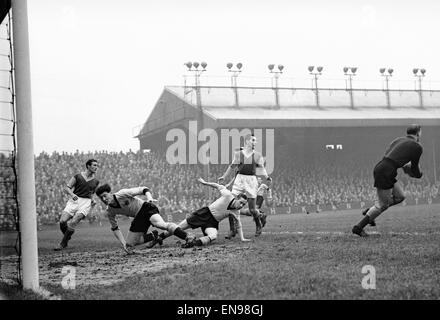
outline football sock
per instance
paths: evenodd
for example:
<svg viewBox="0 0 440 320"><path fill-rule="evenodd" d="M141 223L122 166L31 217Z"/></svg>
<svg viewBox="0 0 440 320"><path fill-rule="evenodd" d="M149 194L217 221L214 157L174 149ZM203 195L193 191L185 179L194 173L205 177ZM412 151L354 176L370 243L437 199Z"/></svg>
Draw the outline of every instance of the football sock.
<svg viewBox="0 0 440 320"><path fill-rule="evenodd" d="M59 225L60 229L63 234L67 231L68 225L67 227L67 222L60 222Z"/></svg>
<svg viewBox="0 0 440 320"><path fill-rule="evenodd" d="M208 245L211 241L211 239L207 236L203 236L205 237L201 237L195 241L195 245L199 246Z"/></svg>
<svg viewBox="0 0 440 320"><path fill-rule="evenodd" d="M234 219L231 215L228 217L229 221L230 230L233 230L231 231L235 230L235 223Z"/></svg>
<svg viewBox="0 0 440 320"><path fill-rule="evenodd" d="M161 232L163 233L159 234L159 238L161 238L163 240L169 237L171 235L169 233Z"/></svg>
<svg viewBox="0 0 440 320"><path fill-rule="evenodd" d="M388 206L387 206L383 208L379 208L375 206L374 206L367 212L366 217L367 215L370 219L370 221L374 221L380 214L388 208Z"/></svg>
<svg viewBox="0 0 440 320"><path fill-rule="evenodd" d="M65 231L62 241L62 242L67 244L67 243L71 238L71 237L73 234L75 230L73 228L69 227L67 227L66 233Z"/></svg>
<svg viewBox="0 0 440 320"><path fill-rule="evenodd" d="M187 232L186 232L179 227L177 227L174 231L174 235L181 239L185 240L187 237Z"/></svg>
<svg viewBox="0 0 440 320"><path fill-rule="evenodd" d="M370 218L367 214L357 225L359 227L363 229L368 223L369 225L370 219Z"/></svg>
<svg viewBox="0 0 440 320"><path fill-rule="evenodd" d="M151 241L155 239L155 237L153 233L144 233L143 235L144 243L150 242Z"/></svg>

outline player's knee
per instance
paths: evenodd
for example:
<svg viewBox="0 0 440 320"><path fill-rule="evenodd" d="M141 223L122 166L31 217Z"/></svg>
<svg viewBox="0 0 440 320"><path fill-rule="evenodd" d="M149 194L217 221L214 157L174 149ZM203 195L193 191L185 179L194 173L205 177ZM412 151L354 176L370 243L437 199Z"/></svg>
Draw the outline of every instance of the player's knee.
<svg viewBox="0 0 440 320"><path fill-rule="evenodd" d="M258 209L254 208L255 209L249 209L249 210L252 215L252 216L257 217L261 214L260 213Z"/></svg>
<svg viewBox="0 0 440 320"><path fill-rule="evenodd" d="M167 223L165 224L165 228L170 234L174 234L175 231L178 227L179 226L174 223Z"/></svg>
<svg viewBox="0 0 440 320"><path fill-rule="evenodd" d="M79 221L73 219L68 222L67 223L67 227L71 229L75 229L77 226L79 222Z"/></svg>
<svg viewBox="0 0 440 320"><path fill-rule="evenodd" d="M164 230L168 230L169 226L169 223L165 222L160 216L153 215L150 219L151 224L155 227Z"/></svg>

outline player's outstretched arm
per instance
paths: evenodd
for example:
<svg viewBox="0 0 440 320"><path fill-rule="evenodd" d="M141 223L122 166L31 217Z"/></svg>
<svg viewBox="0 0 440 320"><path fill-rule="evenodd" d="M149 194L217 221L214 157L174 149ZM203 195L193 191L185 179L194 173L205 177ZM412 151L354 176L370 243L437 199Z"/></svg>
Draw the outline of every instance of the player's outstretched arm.
<svg viewBox="0 0 440 320"><path fill-rule="evenodd" d="M127 248L126 246L126 242L124 237L118 226L115 215L108 212L107 211L107 216L111 225L111 229L113 233L118 240L122 246L124 251L128 254L130 253Z"/></svg>
<svg viewBox="0 0 440 320"><path fill-rule="evenodd" d="M234 183L235 179L235 176L230 182L225 185L226 188L228 188Z"/></svg>
<svg viewBox="0 0 440 320"><path fill-rule="evenodd" d="M112 230L115 236L121 244L123 248L123 249L126 253L130 253L127 248L126 246L126 242L123 235L122 234L121 230L119 228L115 230Z"/></svg>
<svg viewBox="0 0 440 320"><path fill-rule="evenodd" d="M207 182L202 178L198 178L198 180L196 180L204 185L205 185L218 189L223 188L225 187L217 183L213 182Z"/></svg>
<svg viewBox="0 0 440 320"><path fill-rule="evenodd" d="M237 223L237 231L240 237L240 240L243 242L249 242L252 240L244 238L243 230L241 221L239 213L238 215L233 215L236 217Z"/></svg>

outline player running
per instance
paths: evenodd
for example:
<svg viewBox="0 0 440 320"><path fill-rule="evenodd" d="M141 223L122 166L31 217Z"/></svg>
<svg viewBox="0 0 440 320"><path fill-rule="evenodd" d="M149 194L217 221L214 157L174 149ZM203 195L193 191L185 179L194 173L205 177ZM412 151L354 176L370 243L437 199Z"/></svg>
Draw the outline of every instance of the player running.
<svg viewBox="0 0 440 320"><path fill-rule="evenodd" d="M192 237L188 237L185 244L182 245L183 248L189 248L195 246L202 246L207 245L217 239L219 222L231 215L236 216L238 223L238 231L241 241L247 242L250 239L245 239L243 234L241 222L237 210L241 209L247 202L247 198L243 193L236 196L224 186L213 182L207 182L203 179L199 177L198 181L203 184L217 189L222 196L208 206L199 209L189 215L186 219L179 223L178 227L184 230L191 228L194 229L201 228L204 236L199 238ZM169 231L159 234L159 239L152 242L152 246L162 241L170 235Z"/></svg>
<svg viewBox="0 0 440 320"><path fill-rule="evenodd" d="M111 229L123 248L128 253L132 253L133 248L138 245L151 241L158 240L158 232L147 233L150 225L163 230L167 230L170 235L172 234L186 241L188 234L175 224L165 222L159 213L158 207L152 203L154 200L151 195L150 190L146 187L140 187L127 189L123 189L115 193L111 193L111 187L107 184L99 186L96 192L97 196L101 199L103 203L107 205L107 216L111 225ZM135 218L132 221L127 237L127 240L125 240L118 226L116 219L116 215L122 215ZM142 195L146 195L147 201L138 198Z"/></svg>
<svg viewBox="0 0 440 320"><path fill-rule="evenodd" d="M256 208L256 200L258 187L258 183L256 175L258 167L260 173L264 176L269 184L272 180L267 173L264 164L264 159L261 153L254 150L257 140L255 136L248 134L245 138L245 146L240 150L235 152L233 161L224 174L218 180L220 184L233 170L237 168L237 173L233 184L232 191L234 195L245 193L247 197L249 210L253 217L256 225L256 231L255 236L261 235L262 229L262 221L267 217ZM230 236L234 236L234 225L232 215L229 220L231 229Z"/></svg>
<svg viewBox="0 0 440 320"><path fill-rule="evenodd" d="M423 149L419 142L422 133L420 125L414 124L407 127L407 136L397 138L391 142L382 160L377 163L373 170L374 180L374 186L377 191L377 200L375 205L363 212L365 216L359 223L352 228L353 233L363 237L369 236L363 229L368 224L375 226L375 219L383 212L391 206L395 205L401 202L405 199L405 194L402 187L396 180L397 172L397 168L402 168L405 173L414 178L421 178L423 174L420 170L419 165L419 160L422 154Z"/></svg>
<svg viewBox="0 0 440 320"><path fill-rule="evenodd" d="M60 229L63 234L63 237L58 247L53 249L57 251L66 248L71 237L75 231L76 226L89 214L96 203L92 198L95 191L99 184L99 182L95 177L98 166L98 161L94 159L89 159L86 163L86 170L75 175L70 179L64 191L69 195L69 199L61 215L59 223Z"/></svg>

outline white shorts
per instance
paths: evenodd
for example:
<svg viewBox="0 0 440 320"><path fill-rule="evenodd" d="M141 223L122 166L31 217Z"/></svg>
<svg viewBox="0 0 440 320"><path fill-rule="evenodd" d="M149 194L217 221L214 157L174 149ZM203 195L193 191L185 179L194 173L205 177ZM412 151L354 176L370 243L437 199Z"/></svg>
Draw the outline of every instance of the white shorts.
<svg viewBox="0 0 440 320"><path fill-rule="evenodd" d="M78 198L75 202L73 199L69 199L63 211L66 212L72 216L73 216L77 213L81 213L85 216L87 216L90 212L92 207L91 204L91 199L89 198L84 198L78 197Z"/></svg>
<svg viewBox="0 0 440 320"><path fill-rule="evenodd" d="M232 194L237 195L241 193L245 193L248 198L256 198L257 195L258 185L257 177L254 175L247 175L237 174L232 189Z"/></svg>

